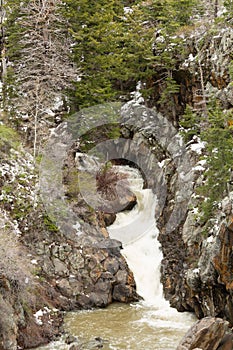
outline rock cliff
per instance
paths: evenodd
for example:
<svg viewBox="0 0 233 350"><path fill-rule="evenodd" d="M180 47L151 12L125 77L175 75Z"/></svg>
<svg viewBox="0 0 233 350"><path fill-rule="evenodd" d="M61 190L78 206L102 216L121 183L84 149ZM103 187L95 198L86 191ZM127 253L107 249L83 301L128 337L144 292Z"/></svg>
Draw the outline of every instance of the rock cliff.
<svg viewBox="0 0 233 350"><path fill-rule="evenodd" d="M90 210L83 204L79 203L81 212L86 222L82 228L83 234L77 237L72 231L72 227L67 222L67 235L62 234L56 225L47 214L39 197L37 188L38 176L34 171L33 158L18 143L14 146L9 138L9 145L10 153L6 152L6 144L1 149L1 200L0 223L1 238L0 289L1 293L0 303L1 315L0 340L0 349L14 350L19 346L26 348L34 347L54 339L61 331L62 316L60 311L96 307L104 307L114 301L128 302L138 300L133 276L120 252L122 243L108 239L96 213Z"/></svg>

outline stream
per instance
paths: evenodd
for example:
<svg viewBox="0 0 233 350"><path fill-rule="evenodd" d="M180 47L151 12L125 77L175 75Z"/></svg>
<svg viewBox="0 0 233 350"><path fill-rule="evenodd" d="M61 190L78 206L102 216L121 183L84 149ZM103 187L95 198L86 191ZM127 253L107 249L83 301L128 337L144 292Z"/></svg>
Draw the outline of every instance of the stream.
<svg viewBox="0 0 233 350"><path fill-rule="evenodd" d="M78 337L82 345L81 349L91 349L91 342L96 338L101 340L101 348L105 350L171 350L175 350L182 337L196 320L195 316L190 313L180 313L170 307L168 302L163 297L163 292L160 280L160 265L162 258L162 253L157 239L158 231L154 217L156 198L151 189L143 189L143 180L139 170L126 166L118 167L119 171L127 173L131 188L137 197L137 204L131 211L118 213L115 222L108 229L110 237L121 241L123 245L122 253L125 257L130 268L133 271L138 293L144 300L128 305L115 303L104 309L88 310L68 313L65 318L65 330ZM70 348L61 340L37 349L64 350Z"/></svg>

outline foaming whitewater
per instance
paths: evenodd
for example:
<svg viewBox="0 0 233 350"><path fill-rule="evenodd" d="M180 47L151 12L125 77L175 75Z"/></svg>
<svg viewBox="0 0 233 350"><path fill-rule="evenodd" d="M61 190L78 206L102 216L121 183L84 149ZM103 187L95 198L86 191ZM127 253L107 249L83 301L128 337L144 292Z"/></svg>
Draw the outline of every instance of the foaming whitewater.
<svg viewBox="0 0 233 350"><path fill-rule="evenodd" d="M132 190L137 197L137 204L131 211L119 213L115 222L108 229L110 236L121 241L123 245L122 251L135 278L138 294L143 297L143 301L129 305L119 303L115 303L104 309L89 310L67 313L65 320L65 330L79 338L81 343L87 344L95 338L100 338L104 339L102 350L175 350L180 340L196 319L191 313L179 313L174 309L170 307L168 302L164 300L162 286L160 282L160 264L163 257L158 240L158 231L154 218L156 203L156 198L150 189L143 189L143 180L139 170L124 166L118 167L119 171L127 172ZM37 349L46 350L68 350L69 346L61 340Z"/></svg>
<svg viewBox="0 0 233 350"><path fill-rule="evenodd" d="M157 200L151 189L143 189L143 180L139 170L125 166L123 167L116 167L121 171L128 174L128 179L131 189L137 197L137 204L131 211L118 213L116 220L108 229L110 237L121 241L123 245L122 253L126 259L128 264L134 275L137 288L137 293L143 298L143 302L136 305L136 307L148 307L146 314L139 322L147 322L153 325L159 324L168 327L180 327L179 322L184 320L184 314L178 313L176 309L170 307L169 302L164 299L163 294L163 288L160 279L160 270L161 262L163 257L160 244L158 240L159 231L154 217Z"/></svg>
<svg viewBox="0 0 233 350"><path fill-rule="evenodd" d="M121 241L123 245L123 249L122 253L125 257L131 270L133 271L137 287L138 294L143 297L145 303L151 305L158 305L159 307L168 308L169 304L164 300L163 295L162 286L160 282L160 266L162 258L162 254L159 242L157 238L159 233L154 217L155 209L157 202L156 198L151 189L143 189L143 180L139 170L125 166L120 168L120 171L127 173L131 189L135 194L137 198L137 204L131 211L119 213L115 222L108 229L110 237Z"/></svg>

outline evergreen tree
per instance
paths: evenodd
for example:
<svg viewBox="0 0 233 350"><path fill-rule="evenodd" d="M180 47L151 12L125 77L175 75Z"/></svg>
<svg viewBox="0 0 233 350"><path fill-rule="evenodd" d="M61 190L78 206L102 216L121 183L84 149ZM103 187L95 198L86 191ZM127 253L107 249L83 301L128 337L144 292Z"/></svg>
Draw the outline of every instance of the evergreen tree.
<svg viewBox="0 0 233 350"><path fill-rule="evenodd" d="M153 60L152 49L152 42L153 38L152 31L141 21L139 12L135 6L129 13L125 13L122 2L118 1L109 1L103 0L98 2L94 1L81 0L78 4L71 0L66 0L66 16L69 20L73 37L75 41L74 54L75 61L80 68L80 79L75 85L76 92L75 97L78 108L91 105L105 101L112 100L135 88L137 81L144 78L148 75L148 67L152 68L151 60Z"/></svg>
<svg viewBox="0 0 233 350"><path fill-rule="evenodd" d="M218 101L215 100L208 104L208 125L206 124L204 128L200 129L200 122L201 116L193 113L192 114L189 108L181 123L186 130L185 134L191 137L195 134L198 133L201 139L207 143L205 149L206 153L207 169L204 174L205 178L204 184L197 188L197 193L204 197L201 205L202 219L205 223L213 214L219 201L228 194L229 184L231 183L233 174L233 128L232 117L230 113L224 113Z"/></svg>

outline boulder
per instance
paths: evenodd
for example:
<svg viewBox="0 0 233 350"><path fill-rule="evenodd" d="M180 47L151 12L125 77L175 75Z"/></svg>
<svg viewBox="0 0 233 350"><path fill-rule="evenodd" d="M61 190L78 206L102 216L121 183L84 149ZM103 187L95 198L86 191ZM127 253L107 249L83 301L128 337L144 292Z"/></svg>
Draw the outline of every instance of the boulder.
<svg viewBox="0 0 233 350"><path fill-rule="evenodd" d="M114 222L116 218L116 214L114 213L103 213L103 219L106 226L110 226Z"/></svg>
<svg viewBox="0 0 233 350"><path fill-rule="evenodd" d="M176 350L192 350L196 349L209 350L217 350L221 342L224 337L227 330L228 322L224 321L223 319L211 317L206 317L201 320L197 321L190 329L183 338L178 346Z"/></svg>
<svg viewBox="0 0 233 350"><path fill-rule="evenodd" d="M232 350L233 348L233 335L231 334L227 334L227 336L226 334L220 343L219 348L218 346L217 350Z"/></svg>

